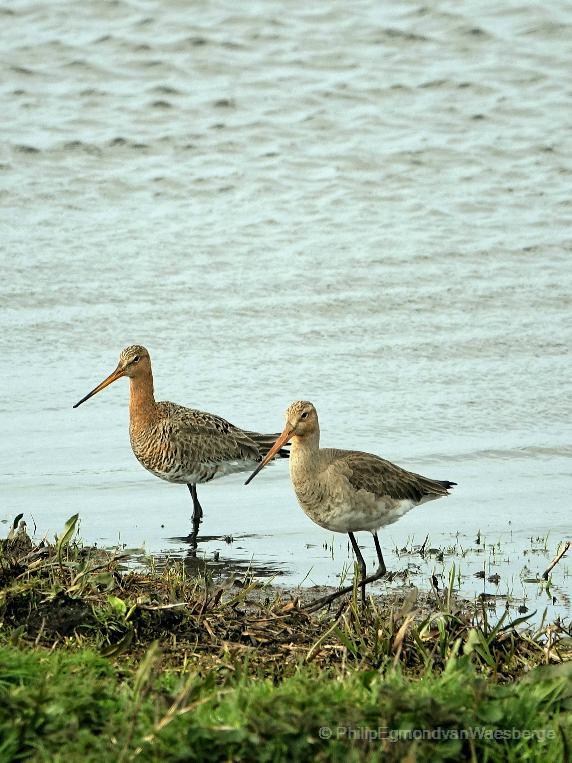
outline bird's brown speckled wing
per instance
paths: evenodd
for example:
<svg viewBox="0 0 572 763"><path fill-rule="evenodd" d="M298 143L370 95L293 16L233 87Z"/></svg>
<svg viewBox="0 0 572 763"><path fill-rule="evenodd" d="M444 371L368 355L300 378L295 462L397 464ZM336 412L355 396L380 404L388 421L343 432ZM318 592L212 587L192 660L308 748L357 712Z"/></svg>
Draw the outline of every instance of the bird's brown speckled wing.
<svg viewBox="0 0 572 763"><path fill-rule="evenodd" d="M161 403L160 405L172 430L171 436L177 441L188 446L192 443L192 449L197 460L204 464L210 463L215 464L238 460L257 461L261 457L260 450L256 442L243 431L226 420L216 415L198 410L186 408L170 403Z"/></svg>
<svg viewBox="0 0 572 763"><path fill-rule="evenodd" d="M418 503L427 495L443 496L448 494L448 489L456 483L430 479L408 471L380 457L367 453L355 451L331 450L332 460L336 467L343 472L351 484L356 490L363 489L381 499L387 497L397 500L411 500Z"/></svg>

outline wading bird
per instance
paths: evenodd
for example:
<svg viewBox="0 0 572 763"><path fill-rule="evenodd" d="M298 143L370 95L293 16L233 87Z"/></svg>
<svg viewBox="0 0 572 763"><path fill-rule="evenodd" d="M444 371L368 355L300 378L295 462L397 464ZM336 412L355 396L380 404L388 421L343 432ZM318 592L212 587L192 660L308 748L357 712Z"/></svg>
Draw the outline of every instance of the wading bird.
<svg viewBox="0 0 572 763"><path fill-rule="evenodd" d="M198 530L203 514L197 495L197 485L232 473L251 470L267 454L277 435L242 430L219 416L167 402L156 402L154 396L153 377L150 357L146 348L136 345L125 348L121 353L117 368L95 388L73 406L75 408L124 375L130 379L130 441L134 455L144 467L158 477L167 481L187 485L193 501L192 530L187 540L196 549ZM288 451L276 447L272 456L287 457Z"/></svg>
<svg viewBox="0 0 572 763"><path fill-rule="evenodd" d="M315 523L328 530L348 534L352 546L360 568L362 597L364 603L366 584L385 576L386 569L377 533L380 528L394 522L415 506L445 496L456 483L431 479L408 471L375 455L363 452L319 447L320 432L317 412L313 404L307 401L296 401L287 408L285 429L245 483L249 483L278 451L291 440L290 463L290 476L298 502L303 510ZM372 533L378 560L378 570L367 578L366 565L354 535L357 531L368 531ZM314 610L353 589L349 586L308 605Z"/></svg>

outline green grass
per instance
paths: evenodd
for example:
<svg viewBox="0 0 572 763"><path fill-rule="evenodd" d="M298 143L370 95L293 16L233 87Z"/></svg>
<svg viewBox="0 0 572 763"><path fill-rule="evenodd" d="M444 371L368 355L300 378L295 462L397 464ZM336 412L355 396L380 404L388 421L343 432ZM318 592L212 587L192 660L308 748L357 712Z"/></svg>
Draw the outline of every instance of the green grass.
<svg viewBox="0 0 572 763"><path fill-rule="evenodd" d="M311 666L302 666L291 676L276 683L269 677L256 679L238 665L214 673L157 672L160 657L154 645L140 664L114 663L90 650L45 652L5 645L0 650L0 761L110 761L263 760L268 761L323 760L426 760L557 761L569 759L572 729L572 676L568 664L536 669L525 679L510 685L498 685L479 676L468 657L452 658L441 674L428 673L417 679L406 678L398 667L383 674L377 671L325 672ZM376 739L382 727L387 734L440 735L446 739ZM472 728L474 739L453 738Z"/></svg>

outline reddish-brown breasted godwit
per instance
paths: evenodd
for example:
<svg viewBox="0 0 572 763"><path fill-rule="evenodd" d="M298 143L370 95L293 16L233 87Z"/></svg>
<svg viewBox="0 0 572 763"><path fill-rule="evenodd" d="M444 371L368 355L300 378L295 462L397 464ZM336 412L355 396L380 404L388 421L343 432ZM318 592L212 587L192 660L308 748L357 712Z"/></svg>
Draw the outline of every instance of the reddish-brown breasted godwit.
<svg viewBox="0 0 572 763"><path fill-rule="evenodd" d="M121 352L117 368L95 388L72 407L76 407L124 375L130 379L130 439L133 452L141 464L155 475L166 481L188 485L193 501L193 529L188 539L196 549L198 529L203 513L197 494L197 485L233 473L252 469L268 452L277 434L263 434L239 429L219 416L167 402L155 402L151 358L146 348L135 344L126 348ZM287 450L275 448L274 453L281 457L288 457Z"/></svg>
<svg viewBox="0 0 572 763"><path fill-rule="evenodd" d="M435 480L407 471L375 455L362 452L319 447L320 433L317 411L309 401L296 401L286 410L286 424L282 433L246 482L247 485L274 455L291 439L290 464L290 475L297 499L302 509L315 523L329 530L348 534L360 568L361 576L362 600L365 601L365 585L384 576L386 569L377 533L380 528L394 522L415 506L446 495L455 482ZM373 575L366 577L366 565L354 535L357 531L370 531L373 536L379 567ZM350 586L309 605L313 608L328 603L338 596L351 590Z"/></svg>

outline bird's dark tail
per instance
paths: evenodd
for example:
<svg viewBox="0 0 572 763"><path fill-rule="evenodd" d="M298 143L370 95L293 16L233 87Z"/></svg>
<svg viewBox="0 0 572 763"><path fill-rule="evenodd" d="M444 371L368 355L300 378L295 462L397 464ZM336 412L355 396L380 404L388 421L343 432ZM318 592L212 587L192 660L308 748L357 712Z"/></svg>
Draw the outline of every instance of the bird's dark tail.
<svg viewBox="0 0 572 763"><path fill-rule="evenodd" d="M270 434L262 434L262 433L246 431L246 434L255 442L259 449L262 458L267 454L280 435L280 433ZM281 448L276 454L275 458L288 458L290 454L289 451L289 443L286 446Z"/></svg>
<svg viewBox="0 0 572 763"><path fill-rule="evenodd" d="M457 484L457 483L445 480L435 480L419 475L419 485L422 495L446 496L451 488Z"/></svg>

